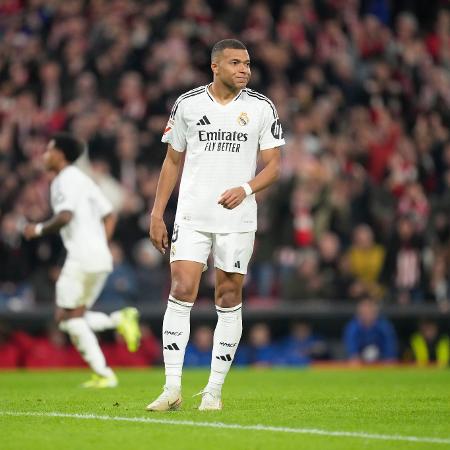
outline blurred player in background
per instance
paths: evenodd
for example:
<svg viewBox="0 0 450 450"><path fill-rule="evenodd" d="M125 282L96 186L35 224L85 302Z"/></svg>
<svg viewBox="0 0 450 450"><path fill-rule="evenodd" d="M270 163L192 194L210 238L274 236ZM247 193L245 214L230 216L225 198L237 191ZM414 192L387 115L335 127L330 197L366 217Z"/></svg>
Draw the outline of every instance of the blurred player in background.
<svg viewBox="0 0 450 450"><path fill-rule="evenodd" d="M163 324L163 349L166 379L163 393L146 408L152 411L164 411L177 408L182 404L181 379L184 356L190 333L190 312L197 295L201 276L206 267L207 259L212 249L216 275L215 300L218 319L214 334L210 378L202 393L201 410L218 410L222 409L221 392L223 383L232 363L242 332L242 287L253 248L255 232L257 226L255 193L269 186L278 179L280 168L280 146L284 144L283 134L275 107L267 97L246 88L251 75L249 54L243 43L232 38L215 43L211 56L211 66L214 76L212 84L199 87L180 96L173 107L162 141L168 144L167 154L161 170L154 206L151 214L150 235L153 245L164 254L168 246L168 234L163 218L167 203L176 184L184 151L186 154L170 251L171 271L171 289ZM264 167L255 178L258 154Z"/></svg>
<svg viewBox="0 0 450 450"><path fill-rule="evenodd" d="M110 204L93 181L73 164L83 152L83 144L69 134L59 133L51 139L44 154L44 161L46 169L56 174L51 186L51 205L55 215L44 223L28 223L24 229L25 238L30 239L59 231L67 252L67 257L56 285L56 309L55 316L60 329L68 333L73 343L94 372L91 379L82 385L86 387L97 388L115 387L118 382L114 372L107 365L94 332L115 328L124 338L130 351L135 352L139 346L140 334L138 323L138 311L134 308L126 308L108 315L104 313L89 311L99 295L112 268L112 259L108 244L115 227L116 219Z"/></svg>

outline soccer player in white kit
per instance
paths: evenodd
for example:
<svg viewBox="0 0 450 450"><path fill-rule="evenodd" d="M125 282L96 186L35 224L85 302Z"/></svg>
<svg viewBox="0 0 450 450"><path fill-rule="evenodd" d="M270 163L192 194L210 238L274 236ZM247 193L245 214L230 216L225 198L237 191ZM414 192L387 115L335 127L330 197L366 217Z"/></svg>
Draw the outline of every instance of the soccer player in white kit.
<svg viewBox="0 0 450 450"><path fill-rule="evenodd" d="M44 162L47 170L56 174L51 184L51 205L55 216L43 223L28 223L24 229L24 236L29 239L59 231L67 252L67 256L56 286L56 306L55 317L60 329L68 333L73 343L94 372L93 377L82 386L96 388L115 387L118 383L116 376L107 364L94 332L115 328L124 338L130 351L136 351L139 345L140 333L138 322L138 311L134 308L125 308L110 315L100 312L89 311L99 295L112 268L112 257L107 244L114 230L116 219L111 205L94 182L73 164L83 151L83 144L72 136L64 133L59 133L52 137L44 154Z"/></svg>
<svg viewBox="0 0 450 450"><path fill-rule="evenodd" d="M215 330L209 381L203 391L199 410L218 410L222 409L221 392L223 383L232 363L242 332L242 287L253 248L256 226L257 208L254 194L275 182L279 178L280 164L280 146L284 145L283 133L275 107L267 97L246 88L250 78L250 57L244 44L234 39L226 39L215 44L211 56L213 83L192 90L180 96L174 105L162 139L169 147L161 170L157 192L152 212L149 234L153 244L163 254L169 246L167 230L163 220L163 215L170 196L176 184L182 160L182 153L186 152L170 252L171 272L171 290L163 322L163 349L166 380L163 393L146 408L150 411L165 411L179 408L181 404L181 378L184 355L190 332L190 312L197 295L201 276L206 266L208 256L212 250L216 275L215 301L218 318ZM255 176L258 155L264 164L262 170Z"/></svg>

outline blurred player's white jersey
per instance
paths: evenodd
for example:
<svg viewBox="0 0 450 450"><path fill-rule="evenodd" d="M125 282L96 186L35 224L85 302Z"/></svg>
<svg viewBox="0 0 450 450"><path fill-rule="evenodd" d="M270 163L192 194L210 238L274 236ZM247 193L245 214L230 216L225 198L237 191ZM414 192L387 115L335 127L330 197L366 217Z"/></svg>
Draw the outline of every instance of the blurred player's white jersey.
<svg viewBox="0 0 450 450"><path fill-rule="evenodd" d="M78 263L82 269L87 272L112 271L112 257L108 245L102 218L112 212L112 207L95 183L75 166L71 165L63 169L52 182L51 189L51 204L55 215L65 210L73 213L72 220L60 231L62 239L67 250L67 261Z"/></svg>
<svg viewBox="0 0 450 450"><path fill-rule="evenodd" d="M221 233L247 232L257 230L257 208L254 194L249 196L236 208L229 210L218 204L218 199L224 191L250 181L255 175L258 152L280 146L284 144L283 134L276 110L272 102L263 95L249 89L243 89L234 100L225 105L217 103L208 90L208 86L203 86L186 93L178 98L173 108L161 142L170 143L174 150L186 153L178 200L177 212L175 221L178 225L204 232Z"/></svg>

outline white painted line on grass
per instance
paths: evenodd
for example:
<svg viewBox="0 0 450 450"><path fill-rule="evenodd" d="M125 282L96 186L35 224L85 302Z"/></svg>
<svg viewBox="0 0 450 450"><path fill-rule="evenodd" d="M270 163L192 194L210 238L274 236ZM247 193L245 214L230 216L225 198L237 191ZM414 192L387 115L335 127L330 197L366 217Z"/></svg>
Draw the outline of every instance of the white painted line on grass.
<svg viewBox="0 0 450 450"><path fill-rule="evenodd" d="M26 412L0 411L0 416L50 417L79 419L90 420L115 421L169 425L223 429L231 429L247 431L263 431L287 433L317 435L331 437L345 437L391 441L404 441L421 443L442 444L450 444L450 438L442 438L411 436L393 435L377 434L362 432L338 431L304 428L297 428L270 426L261 424L253 425L249 425L231 424L219 422L201 422L186 420L160 419L145 417L128 417L110 416L91 414L74 414L55 412Z"/></svg>

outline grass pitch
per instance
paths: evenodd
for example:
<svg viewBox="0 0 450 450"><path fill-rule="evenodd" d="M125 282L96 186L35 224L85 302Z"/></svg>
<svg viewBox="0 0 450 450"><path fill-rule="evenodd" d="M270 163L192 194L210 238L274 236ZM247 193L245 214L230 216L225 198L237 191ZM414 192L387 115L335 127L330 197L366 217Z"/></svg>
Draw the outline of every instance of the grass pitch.
<svg viewBox="0 0 450 450"><path fill-rule="evenodd" d="M152 449L210 449L221 450L292 449L323 450L382 449L450 449L450 370L374 369L353 371L316 369L300 370L231 370L223 392L224 409L220 412L201 412L196 409L200 401L199 397L191 397L207 383L208 371L186 370L183 379L183 410L166 413L147 413L144 407L160 393L164 375L160 369L142 371L119 371L120 386L114 389L100 390L84 390L76 386L88 378L88 371L16 372L0 372L0 446L1 450L54 449L75 450L106 449L129 450Z"/></svg>

